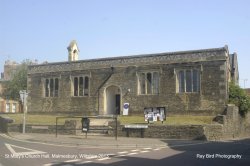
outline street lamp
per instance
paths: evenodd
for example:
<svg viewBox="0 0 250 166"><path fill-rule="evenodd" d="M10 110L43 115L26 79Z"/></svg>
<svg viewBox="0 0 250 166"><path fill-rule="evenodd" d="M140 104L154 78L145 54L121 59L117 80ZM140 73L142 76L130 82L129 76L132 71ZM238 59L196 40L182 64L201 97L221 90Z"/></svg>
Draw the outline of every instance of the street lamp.
<svg viewBox="0 0 250 166"><path fill-rule="evenodd" d="M20 90L19 93L20 97L23 107L23 135L25 132L26 119L25 115L27 112L27 100L28 92L27 94L26 90Z"/></svg>

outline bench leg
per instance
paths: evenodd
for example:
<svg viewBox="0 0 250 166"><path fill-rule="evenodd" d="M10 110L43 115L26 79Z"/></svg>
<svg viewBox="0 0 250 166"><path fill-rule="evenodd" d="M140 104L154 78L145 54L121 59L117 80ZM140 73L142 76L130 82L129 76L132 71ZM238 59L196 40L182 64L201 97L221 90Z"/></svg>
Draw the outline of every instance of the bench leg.
<svg viewBox="0 0 250 166"><path fill-rule="evenodd" d="M141 128L141 138L144 138L144 130L145 129Z"/></svg>
<svg viewBox="0 0 250 166"><path fill-rule="evenodd" d="M129 128L127 128L126 132L127 130L127 137L129 137Z"/></svg>

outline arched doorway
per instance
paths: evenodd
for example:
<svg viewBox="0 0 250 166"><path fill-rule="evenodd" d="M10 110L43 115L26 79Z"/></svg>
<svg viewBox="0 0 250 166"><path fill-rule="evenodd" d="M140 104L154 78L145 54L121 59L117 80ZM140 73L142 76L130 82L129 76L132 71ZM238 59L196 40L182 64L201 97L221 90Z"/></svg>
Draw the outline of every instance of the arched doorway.
<svg viewBox="0 0 250 166"><path fill-rule="evenodd" d="M118 114L118 115L120 114L121 104L121 92L119 87L113 85L108 87L107 87L104 94L105 94L104 106L105 110L105 114L109 115L112 114Z"/></svg>

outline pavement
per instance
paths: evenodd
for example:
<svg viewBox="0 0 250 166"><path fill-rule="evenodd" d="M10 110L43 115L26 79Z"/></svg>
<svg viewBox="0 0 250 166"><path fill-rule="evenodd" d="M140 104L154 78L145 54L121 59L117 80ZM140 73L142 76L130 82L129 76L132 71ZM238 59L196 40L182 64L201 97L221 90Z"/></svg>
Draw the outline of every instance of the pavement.
<svg viewBox="0 0 250 166"><path fill-rule="evenodd" d="M168 145L167 141L166 140L151 138L145 138L123 137L118 137L117 140L113 137L106 136L100 135L88 135L86 139L85 135L59 135L51 134L28 133L23 134L21 133L13 132L9 132L7 135L13 139L17 140L33 142L40 142L50 144L52 144L70 146L78 146L95 147L116 148L130 148L151 147L167 147Z"/></svg>

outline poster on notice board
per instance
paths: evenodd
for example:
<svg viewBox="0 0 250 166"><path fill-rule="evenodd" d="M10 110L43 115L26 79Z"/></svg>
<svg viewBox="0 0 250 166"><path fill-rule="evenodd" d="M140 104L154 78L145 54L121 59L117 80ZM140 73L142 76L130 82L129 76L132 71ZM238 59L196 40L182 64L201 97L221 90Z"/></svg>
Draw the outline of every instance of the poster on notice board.
<svg viewBox="0 0 250 166"><path fill-rule="evenodd" d="M162 123L165 119L166 121L166 112L165 107L147 107L149 108L144 108L144 113L145 121L149 122L147 123L152 123L158 121L162 121Z"/></svg>

